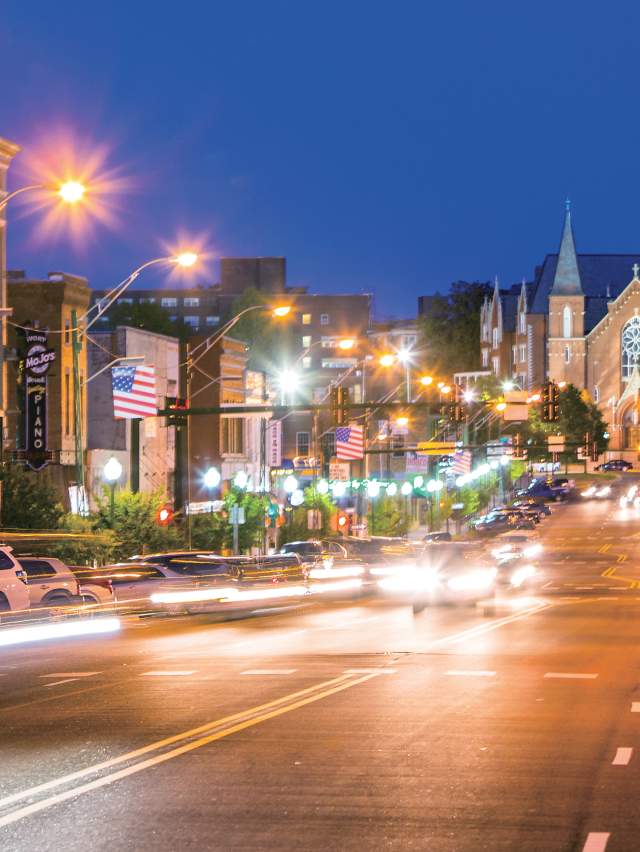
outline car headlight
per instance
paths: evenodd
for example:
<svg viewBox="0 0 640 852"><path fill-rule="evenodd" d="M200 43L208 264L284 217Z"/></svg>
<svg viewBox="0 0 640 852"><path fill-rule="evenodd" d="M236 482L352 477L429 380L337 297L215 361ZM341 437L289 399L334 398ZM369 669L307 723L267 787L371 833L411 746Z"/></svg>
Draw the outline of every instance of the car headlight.
<svg viewBox="0 0 640 852"><path fill-rule="evenodd" d="M474 591L485 589L493 583L496 575L496 569L478 569L458 577L454 577L447 581L447 585L450 590L455 592Z"/></svg>
<svg viewBox="0 0 640 852"><path fill-rule="evenodd" d="M582 492L582 496L585 497L589 497L593 496L596 492L596 490L595 486L590 486Z"/></svg>
<svg viewBox="0 0 640 852"><path fill-rule="evenodd" d="M532 558L540 554L543 550L543 545L537 543L524 548L523 555L527 558Z"/></svg>
<svg viewBox="0 0 640 852"><path fill-rule="evenodd" d="M513 587L516 588L520 587L524 582L536 574L535 568L531 565L527 565L518 569L512 574L510 582Z"/></svg>
<svg viewBox="0 0 640 852"><path fill-rule="evenodd" d="M596 496L600 498L600 497L604 497L608 496L611 492L611 487L609 486L603 486L595 492Z"/></svg>
<svg viewBox="0 0 640 852"><path fill-rule="evenodd" d="M412 567L410 568L400 569L393 573L383 577L377 581L377 585L381 590L391 592L408 592L417 593L434 590L438 582L437 570L433 569L423 569Z"/></svg>

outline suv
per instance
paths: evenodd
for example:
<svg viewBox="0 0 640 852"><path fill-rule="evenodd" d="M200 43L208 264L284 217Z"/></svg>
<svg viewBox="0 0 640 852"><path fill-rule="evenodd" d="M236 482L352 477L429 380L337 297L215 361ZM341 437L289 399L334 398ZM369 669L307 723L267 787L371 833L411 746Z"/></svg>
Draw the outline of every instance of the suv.
<svg viewBox="0 0 640 852"><path fill-rule="evenodd" d="M12 548L7 546L0 546L0 611L24 610L29 608L30 604L29 591L25 572L12 553Z"/></svg>
<svg viewBox="0 0 640 852"><path fill-rule="evenodd" d="M30 606L56 606L67 605L80 602L80 587L77 579L71 570L62 562L56 558L20 555L19 561L27 576Z"/></svg>

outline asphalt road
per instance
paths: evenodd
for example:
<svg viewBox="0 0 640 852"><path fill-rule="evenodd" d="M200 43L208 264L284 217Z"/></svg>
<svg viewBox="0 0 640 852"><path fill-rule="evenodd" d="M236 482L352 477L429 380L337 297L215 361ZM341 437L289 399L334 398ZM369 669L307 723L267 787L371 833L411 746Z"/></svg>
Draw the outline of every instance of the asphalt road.
<svg viewBox="0 0 640 852"><path fill-rule="evenodd" d="M469 607L430 609L417 616L403 602L374 600L299 607L226 623L211 617L130 620L119 635L3 650L0 660L0 851L5 852L97 852L119 850L406 850L543 850L640 850L640 811L635 803L640 781L640 516L620 511L612 500L560 506L539 528L545 544L544 577L536 596L508 599L491 612Z"/></svg>

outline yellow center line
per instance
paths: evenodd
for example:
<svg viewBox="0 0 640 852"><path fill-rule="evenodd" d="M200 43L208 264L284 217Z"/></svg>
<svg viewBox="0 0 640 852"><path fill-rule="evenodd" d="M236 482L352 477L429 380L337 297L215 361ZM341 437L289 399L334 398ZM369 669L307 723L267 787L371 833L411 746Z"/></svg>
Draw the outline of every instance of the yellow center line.
<svg viewBox="0 0 640 852"><path fill-rule="evenodd" d="M611 547L611 543L604 543L599 549L598 547L598 552L602 553L606 553Z"/></svg>
<svg viewBox="0 0 640 852"><path fill-rule="evenodd" d="M18 809L0 818L0 827L14 823L28 816L88 792L101 788L125 777L132 775L236 733L330 696L377 677L378 673L369 673L357 678L347 675L319 684L314 687L284 697L275 702L270 702L271 706L279 702L280 706L234 724L229 724L230 720L253 713L269 705L264 705L204 726L194 731L226 724L227 727L112 773ZM78 772L56 780L44 785L0 800L0 806L17 797L22 798L48 786L57 786L74 777L78 777ZM108 764L120 762L155 747L160 747L157 743L87 769L80 774L91 773ZM190 732L160 742L165 743L188 736ZM313 694L300 697L309 692Z"/></svg>

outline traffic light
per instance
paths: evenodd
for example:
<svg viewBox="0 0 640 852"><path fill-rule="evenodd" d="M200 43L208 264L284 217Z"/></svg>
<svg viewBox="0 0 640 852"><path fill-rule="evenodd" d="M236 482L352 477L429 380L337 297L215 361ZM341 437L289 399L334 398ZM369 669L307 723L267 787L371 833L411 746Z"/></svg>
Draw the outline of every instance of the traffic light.
<svg viewBox="0 0 640 852"><path fill-rule="evenodd" d="M185 398L171 397L165 397L165 409L177 413L169 415L165 419L165 426L180 426L186 424L186 418L181 412L187 411L187 401Z"/></svg>
<svg viewBox="0 0 640 852"><path fill-rule="evenodd" d="M278 520L280 513L278 504L274 503L270 503L265 513L265 527L270 528L276 528L278 524Z"/></svg>
<svg viewBox="0 0 640 852"><path fill-rule="evenodd" d="M593 450L590 431L589 433L588 431L584 433L583 442L583 446L582 451L585 459L591 456Z"/></svg>
<svg viewBox="0 0 640 852"><path fill-rule="evenodd" d="M443 415L451 422L463 422L466 418L466 407L458 402L448 404L443 410Z"/></svg>
<svg viewBox="0 0 640 852"><path fill-rule="evenodd" d="M598 461L599 456L599 452L598 445L597 441L594 439L591 443L591 451L590 455L592 461Z"/></svg>
<svg viewBox="0 0 640 852"><path fill-rule="evenodd" d="M560 414L560 390L557 384L554 382L551 389L551 420L556 422L559 418Z"/></svg>
<svg viewBox="0 0 640 852"><path fill-rule="evenodd" d="M338 531L344 535L348 535L350 531L350 519L349 515L344 512L339 512L337 518L337 527Z"/></svg>
<svg viewBox="0 0 640 852"><path fill-rule="evenodd" d="M171 508L165 506L160 508L157 513L156 519L159 525L166 526L172 522L174 514Z"/></svg>
<svg viewBox="0 0 640 852"><path fill-rule="evenodd" d="M349 416L347 409L350 399L350 393L349 389L341 386L331 388L330 404L331 408L331 413L334 424L338 426L343 426L347 424Z"/></svg>
<svg viewBox="0 0 640 852"><path fill-rule="evenodd" d="M527 457L527 451L523 444L523 439L521 433L514 433L512 440L512 444L513 458L522 459Z"/></svg>
<svg viewBox="0 0 640 852"><path fill-rule="evenodd" d="M559 398L560 392L558 385L552 381L548 381L543 384L541 395L542 418L544 422L553 422L559 420L560 410Z"/></svg>

